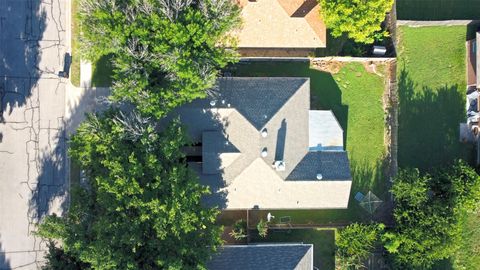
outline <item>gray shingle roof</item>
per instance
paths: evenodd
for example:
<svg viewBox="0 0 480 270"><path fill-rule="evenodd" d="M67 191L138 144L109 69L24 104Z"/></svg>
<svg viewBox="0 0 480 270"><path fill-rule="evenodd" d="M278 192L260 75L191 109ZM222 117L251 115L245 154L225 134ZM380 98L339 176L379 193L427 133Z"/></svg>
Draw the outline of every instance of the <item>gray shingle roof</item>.
<svg viewBox="0 0 480 270"><path fill-rule="evenodd" d="M335 180L351 180L351 177L347 152L343 151L319 151L317 152L308 152L302 160L286 179L287 180L317 180L317 174L322 174L322 181Z"/></svg>
<svg viewBox="0 0 480 270"><path fill-rule="evenodd" d="M254 206L265 207L296 208L302 207L315 208L345 208L348 204L351 180L347 156L345 152L309 153L310 127L313 123L320 127L312 131L315 135L331 128L331 125L322 125L326 118L310 119L310 113L317 114L325 113L320 111L310 111L310 86L308 78L293 78L289 77L263 78L259 77L251 78L242 78L221 78L206 98L195 100L178 108L169 117L179 117L194 142L202 142L202 150L203 163L190 164L199 174L201 183L210 186L212 193L207 199L209 205L216 205L223 209L246 209ZM342 131L330 111L331 121L338 126L338 149L343 149ZM314 140L315 145L322 144L321 148L317 147L311 151L322 151L333 143ZM318 173L322 174L324 180L340 180L335 183L315 181ZM279 170L271 165L280 160L285 164L285 170ZM285 180L311 180L293 185ZM267 131L267 137L261 134L263 129ZM288 196L283 195L279 190L287 192ZM260 155L266 149L267 155Z"/></svg>
<svg viewBox="0 0 480 270"><path fill-rule="evenodd" d="M228 104L235 108L259 131L264 126L299 88L309 80L306 78L263 78L259 79L249 78L225 78L218 81L220 90L218 98L220 102L223 100Z"/></svg>
<svg viewBox="0 0 480 270"><path fill-rule="evenodd" d="M312 270L313 262L313 245L309 244L266 244L264 245L250 245L228 246L222 246L219 250L207 264L207 268L211 270L264 270L268 269L283 270Z"/></svg>

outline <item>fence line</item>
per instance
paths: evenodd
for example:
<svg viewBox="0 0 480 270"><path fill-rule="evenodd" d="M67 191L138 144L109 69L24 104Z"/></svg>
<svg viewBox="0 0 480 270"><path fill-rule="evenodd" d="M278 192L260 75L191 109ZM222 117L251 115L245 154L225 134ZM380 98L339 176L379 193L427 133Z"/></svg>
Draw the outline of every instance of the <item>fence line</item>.
<svg viewBox="0 0 480 270"><path fill-rule="evenodd" d="M397 20L397 26L410 26L414 27L435 26L459 26L468 25L474 23L480 23L480 20L451 20L431 21L427 21L407 20Z"/></svg>

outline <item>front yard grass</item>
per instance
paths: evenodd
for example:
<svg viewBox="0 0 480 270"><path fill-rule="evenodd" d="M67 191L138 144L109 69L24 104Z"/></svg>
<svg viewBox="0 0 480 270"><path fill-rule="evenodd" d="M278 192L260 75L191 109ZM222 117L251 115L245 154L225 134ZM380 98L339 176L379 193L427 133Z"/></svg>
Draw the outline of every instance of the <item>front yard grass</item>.
<svg viewBox="0 0 480 270"><path fill-rule="evenodd" d="M79 48L79 37L81 30L80 23L77 15L79 7L79 0L72 0L71 6L72 10L71 17L72 23L71 32L72 60L70 68L70 80L72 84L76 87L80 87L80 64L81 60ZM96 61L92 63L92 87L107 87L111 86L112 82L112 71L113 69L111 61L112 57L111 55L107 55L102 57Z"/></svg>
<svg viewBox="0 0 480 270"><path fill-rule="evenodd" d="M360 207L353 197L359 190L365 194L368 190L372 190L379 198L386 200L388 196L382 171L383 158L385 154L384 137L384 129L385 125L382 98L384 90L384 81L382 77L372 73L368 73L362 64L356 63L346 64L336 75L311 68L308 62L253 62L239 64L231 70L234 76L261 76L276 77L280 76L293 77L309 77L311 88L311 109L332 110L343 128L346 139L346 148L349 153L353 180L349 209L329 210L274 210L270 212L276 216L290 216L294 224L327 224L348 223L353 221L368 220L372 217Z"/></svg>
<svg viewBox="0 0 480 270"><path fill-rule="evenodd" d="M462 158L470 161L472 148L459 142L459 123L465 122L466 65L465 61L466 53L465 46L467 27L463 26L439 27L403 27L399 27L398 66L397 70L400 104L399 108L398 159L400 167L415 167L425 170L450 163L455 159Z"/></svg>
<svg viewBox="0 0 480 270"><path fill-rule="evenodd" d="M255 242L292 243L290 242L296 243L313 244L314 256L314 266L319 269L330 270L335 270L335 231L330 229L326 230L322 229L303 229L281 230L274 230L270 229L266 238L261 238L254 232L251 233L252 236L251 243Z"/></svg>

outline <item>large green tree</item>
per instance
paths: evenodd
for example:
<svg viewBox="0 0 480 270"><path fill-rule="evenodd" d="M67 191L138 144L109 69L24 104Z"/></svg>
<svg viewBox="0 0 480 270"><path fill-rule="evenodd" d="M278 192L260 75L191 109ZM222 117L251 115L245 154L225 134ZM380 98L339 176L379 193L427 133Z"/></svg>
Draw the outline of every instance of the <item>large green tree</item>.
<svg viewBox="0 0 480 270"><path fill-rule="evenodd" d="M236 54L230 47L235 44L227 34L239 24L239 8L230 0L80 0L81 4L79 17L82 25L81 50L86 58L94 60L104 55L112 54L114 65L114 81L112 97L115 101L126 101L133 102L143 114L152 115L159 118L163 116L176 106L200 97L204 97L207 89L212 87L218 74L219 69L236 60Z"/></svg>
<svg viewBox="0 0 480 270"><path fill-rule="evenodd" d="M319 0L321 7L321 14L324 22L331 31L331 33L334 37L338 37L346 33L349 37L357 42L369 44L373 43L376 39L380 39L387 36L387 32L382 29L381 24L384 20L387 12L391 10L393 4L393 0Z"/></svg>
<svg viewBox="0 0 480 270"><path fill-rule="evenodd" d="M218 210L203 208L200 203L201 197L208 193L208 188L200 185L196 175L187 167L184 154L178 149L188 143L183 130L176 120L161 133L153 122L134 113L126 114L110 111L100 117L92 115L81 125L71 142L70 155L85 173L85 177L78 186L73 188L71 206L65 217L49 217L40 226L39 235L60 240L66 253L89 265L94 269L203 269L210 255L221 243L220 234L221 228L214 225Z"/></svg>
<svg viewBox="0 0 480 270"><path fill-rule="evenodd" d="M394 259L397 266L402 269L429 269L436 261L448 258L459 248L461 232L460 218L464 213L476 210L480 199L480 178L474 169L459 160L451 167L440 169L431 174L422 174L416 169L401 171L396 178L392 190L395 200L394 218L396 223L395 230L384 235L387 250L394 255Z"/></svg>

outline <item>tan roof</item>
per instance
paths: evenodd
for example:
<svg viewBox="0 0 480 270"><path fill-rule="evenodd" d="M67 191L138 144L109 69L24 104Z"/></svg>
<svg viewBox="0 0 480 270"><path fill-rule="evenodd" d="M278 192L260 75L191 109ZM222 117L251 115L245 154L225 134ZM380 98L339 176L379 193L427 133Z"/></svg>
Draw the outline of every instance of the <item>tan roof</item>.
<svg viewBox="0 0 480 270"><path fill-rule="evenodd" d="M326 47L326 27L320 17L320 7L315 0L259 0L255 1L241 0L236 1L242 8L241 14L243 21L242 28L234 33L238 40L238 48L313 48Z"/></svg>

